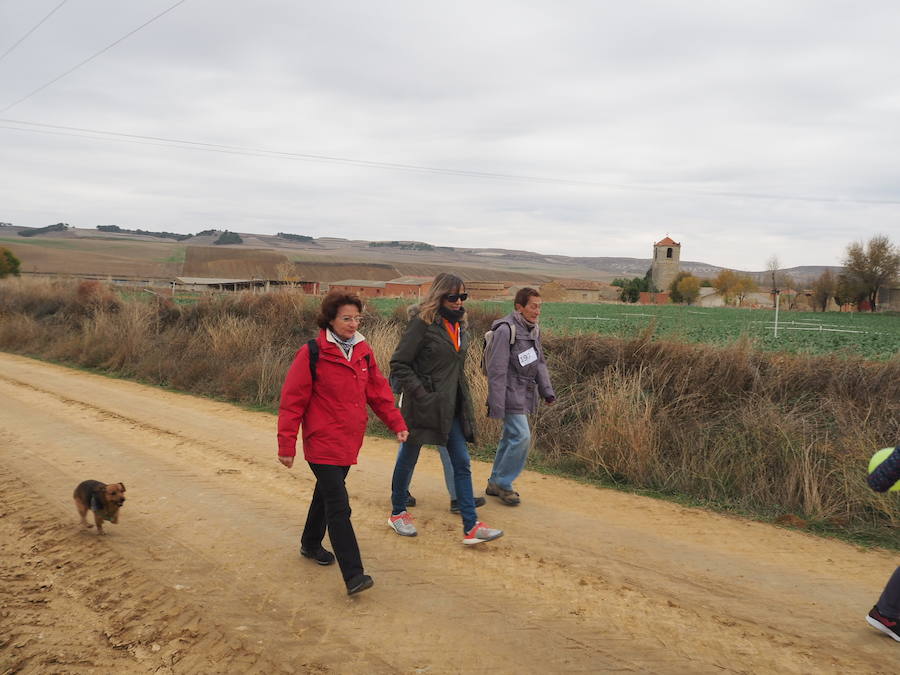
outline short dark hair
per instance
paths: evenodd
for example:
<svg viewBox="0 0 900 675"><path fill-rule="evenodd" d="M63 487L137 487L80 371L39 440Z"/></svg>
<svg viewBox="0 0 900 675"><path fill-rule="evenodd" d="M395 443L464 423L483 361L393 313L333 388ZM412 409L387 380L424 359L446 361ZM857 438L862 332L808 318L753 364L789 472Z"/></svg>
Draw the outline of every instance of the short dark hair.
<svg viewBox="0 0 900 675"><path fill-rule="evenodd" d="M332 291L327 294L323 300L317 320L318 326L323 329L328 328L335 319L339 308L345 305L355 305L360 313L363 311L363 304L358 295L339 291Z"/></svg>
<svg viewBox="0 0 900 675"><path fill-rule="evenodd" d="M540 297L540 293L536 289L528 287L523 287L515 294L514 305L518 305L523 307L527 305L531 297Z"/></svg>

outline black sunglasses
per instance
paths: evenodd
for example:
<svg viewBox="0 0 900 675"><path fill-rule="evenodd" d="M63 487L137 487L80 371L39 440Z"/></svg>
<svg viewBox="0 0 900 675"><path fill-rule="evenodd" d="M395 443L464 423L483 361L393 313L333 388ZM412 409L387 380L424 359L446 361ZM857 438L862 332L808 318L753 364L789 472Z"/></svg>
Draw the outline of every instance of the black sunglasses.
<svg viewBox="0 0 900 675"><path fill-rule="evenodd" d="M450 302L462 301L466 301L468 297L468 293L461 293L457 294L455 293L453 294L448 294L444 296L444 299Z"/></svg>

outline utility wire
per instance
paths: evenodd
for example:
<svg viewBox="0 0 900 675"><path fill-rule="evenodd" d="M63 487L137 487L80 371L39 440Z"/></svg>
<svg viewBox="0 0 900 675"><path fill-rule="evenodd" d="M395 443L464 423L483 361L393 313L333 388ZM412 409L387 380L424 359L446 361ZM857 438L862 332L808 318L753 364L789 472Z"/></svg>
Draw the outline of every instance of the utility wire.
<svg viewBox="0 0 900 675"><path fill-rule="evenodd" d="M49 135L67 136L98 141L109 141L238 155L276 158L300 161L323 162L386 170L394 170L506 181L576 186L699 197L732 198L774 201L791 201L815 203L848 203L874 205L900 205L900 200L810 196L732 191L716 191L686 190L676 188L546 177L521 174L511 174L378 161L327 155L290 152L177 139L148 135L133 134L70 126L39 123L12 119L0 118L0 129Z"/></svg>
<svg viewBox="0 0 900 675"><path fill-rule="evenodd" d="M280 151L249 147L218 144L145 135L132 134L69 126L37 123L20 120L0 118L0 122L52 129L96 134L101 137L112 137L105 140L132 139L158 142L166 147L187 147L204 150L228 151L234 154L249 154L255 156L265 156L312 161L320 161L345 164L364 167L413 171L470 177L560 184L565 185L583 185L621 189L655 189L629 185L555 178L436 167L315 154ZM16 127L2 127L23 131L33 131ZM76 135L79 137L101 139L96 136Z"/></svg>
<svg viewBox="0 0 900 675"><path fill-rule="evenodd" d="M67 0L63 0L23 36L3 53L0 57L0 62L13 51L33 33L59 9L69 1Z"/></svg>
<svg viewBox="0 0 900 675"><path fill-rule="evenodd" d="M4 113L55 83L111 49L126 39L175 9L187 0L180 0L168 8L102 49L69 69L58 76L0 110L0 114Z"/></svg>

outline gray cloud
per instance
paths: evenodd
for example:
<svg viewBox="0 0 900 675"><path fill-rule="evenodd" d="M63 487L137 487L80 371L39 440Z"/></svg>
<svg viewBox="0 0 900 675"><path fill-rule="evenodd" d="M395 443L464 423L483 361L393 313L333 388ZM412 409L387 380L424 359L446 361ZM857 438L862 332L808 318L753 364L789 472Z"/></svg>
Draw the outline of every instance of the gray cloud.
<svg viewBox="0 0 900 675"><path fill-rule="evenodd" d="M616 6L596 2L316 3L271 0L243 3L192 0L66 78L7 112L6 118L214 143L460 170L563 179L572 183L491 179L229 154L0 129L4 180L0 181L0 220L30 226L63 220L81 226L112 223L188 232L216 225L247 232L289 231L370 239L416 238L443 245L496 246L575 255L648 256L650 243L668 233L684 245L683 258L758 270L774 252L785 265L838 264L847 242L879 232L900 233L900 171L895 160L899 143L900 86L896 77L900 9L890 2L747 2L634 2ZM69 3L0 64L0 108L26 94L172 4L171 0L136 3L83 0ZM53 0L0 4L0 52L21 36L57 3Z"/></svg>

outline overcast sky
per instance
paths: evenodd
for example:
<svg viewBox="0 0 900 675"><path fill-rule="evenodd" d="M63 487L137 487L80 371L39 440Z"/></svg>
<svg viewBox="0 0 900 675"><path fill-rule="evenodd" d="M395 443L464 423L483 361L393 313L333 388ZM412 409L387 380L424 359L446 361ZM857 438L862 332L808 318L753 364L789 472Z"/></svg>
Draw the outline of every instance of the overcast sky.
<svg viewBox="0 0 900 675"><path fill-rule="evenodd" d="M883 232L900 244L900 2L565 1L521 2L189 0L75 71L0 114L0 221L35 227L63 221L82 228L105 224L188 233L208 228L368 239L417 239L440 245L514 248L566 255L650 257L652 243L668 234L682 245L682 258L741 269L762 269L774 253L784 266L840 264L846 244ZM69 0L0 62L0 110L21 99L175 4L175 0ZM6 52L62 0L0 0L0 53ZM287 153L235 153L24 125L20 121ZM309 159L301 155L343 158L354 162Z"/></svg>

